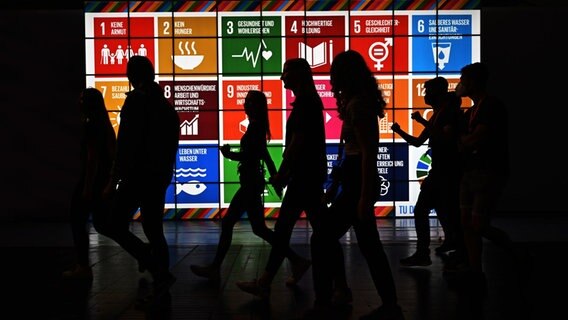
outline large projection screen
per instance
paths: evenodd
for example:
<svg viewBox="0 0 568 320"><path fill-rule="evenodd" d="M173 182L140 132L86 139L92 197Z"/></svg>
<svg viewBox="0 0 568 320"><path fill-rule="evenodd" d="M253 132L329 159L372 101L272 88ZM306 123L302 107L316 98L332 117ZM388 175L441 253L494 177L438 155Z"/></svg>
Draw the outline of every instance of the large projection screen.
<svg viewBox="0 0 568 320"><path fill-rule="evenodd" d="M176 168L167 194L165 219L214 219L222 216L238 187L237 163L223 158L218 150L218 145L229 144L236 149L247 126L243 103L248 89L262 90L268 97L272 139L268 146L278 167L281 161L285 134L285 123L294 98L279 80L284 60L302 56L310 62L318 91L324 103L329 172L337 156L340 125L329 81L329 69L335 55L347 49L357 50L365 57L374 74L388 104L386 116L379 121L380 133L377 154L377 170L382 179L380 200L375 204L376 217L411 217L422 179L428 174L430 162L427 143L420 147L410 146L389 128L393 122L399 123L404 130L416 136L423 128L411 120L411 112L420 111L426 119L433 112L423 101L423 82L438 75L447 77L452 91L459 80L461 66L480 60L480 20L479 1L257 1L85 1L86 85L103 91L109 116L117 132L120 124L120 110L130 86L125 74L128 57L135 55L147 55L156 67L156 79L180 116L179 147ZM268 185L264 195L266 217L277 217L281 201ZM467 108L472 102L464 99L461 106Z"/></svg>

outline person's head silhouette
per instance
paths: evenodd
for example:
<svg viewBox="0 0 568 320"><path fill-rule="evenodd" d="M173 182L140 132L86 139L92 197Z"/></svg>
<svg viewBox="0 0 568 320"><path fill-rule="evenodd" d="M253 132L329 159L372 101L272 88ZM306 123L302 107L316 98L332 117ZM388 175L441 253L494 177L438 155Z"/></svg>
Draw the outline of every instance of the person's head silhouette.
<svg viewBox="0 0 568 320"><path fill-rule="evenodd" d="M445 96L448 91L448 82L446 78L439 76L432 79L428 80L424 83L425 92L424 99L425 103L435 108L439 106L440 99Z"/></svg>
<svg viewBox="0 0 568 320"><path fill-rule="evenodd" d="M260 91L254 90L250 90L247 95L244 102L245 112L251 121L262 120L267 112L267 100L265 95Z"/></svg>
<svg viewBox="0 0 568 320"><path fill-rule="evenodd" d="M255 90L250 90L247 95L244 102L245 112L251 122L256 122L261 123L266 132L267 138L270 141L271 137L268 114L268 108L266 95L263 92Z"/></svg>
<svg viewBox="0 0 568 320"><path fill-rule="evenodd" d="M332 87L332 91L336 94L340 93L347 98L357 92L364 89L361 85L362 82L366 81L370 73L365 61L361 54L353 50L348 50L343 52L342 52L335 56L330 71L330 80Z"/></svg>
<svg viewBox="0 0 568 320"><path fill-rule="evenodd" d="M147 57L143 56L132 56L128 62L127 67L127 76L133 87L137 88L153 82L155 78L155 73L153 65L151 61Z"/></svg>
<svg viewBox="0 0 568 320"><path fill-rule="evenodd" d="M330 81L334 95L337 101L340 119L342 116L344 104L356 96L363 96L368 97L376 103L371 104L378 116L382 118L385 115L384 110L386 103L382 97L382 93L378 88L377 81L371 71L363 57L359 52L352 50L347 50L335 56L330 69Z"/></svg>
<svg viewBox="0 0 568 320"><path fill-rule="evenodd" d="M88 122L94 123L95 126L98 125L108 118L108 114L106 109L105 104L104 98L101 92L97 89L93 87L88 87L83 90L80 95L79 104L80 110Z"/></svg>
<svg viewBox="0 0 568 320"><path fill-rule="evenodd" d="M293 58L288 60L284 63L283 70L282 74L280 79L284 82L284 88L291 90L297 95L306 92L314 91L316 90L310 65L305 59L301 58Z"/></svg>
<svg viewBox="0 0 568 320"><path fill-rule="evenodd" d="M461 97L478 97L484 94L485 92L489 76L489 72L488 67L484 64L480 62L476 62L471 64L464 66L461 70L460 82L456 88L456 94Z"/></svg>

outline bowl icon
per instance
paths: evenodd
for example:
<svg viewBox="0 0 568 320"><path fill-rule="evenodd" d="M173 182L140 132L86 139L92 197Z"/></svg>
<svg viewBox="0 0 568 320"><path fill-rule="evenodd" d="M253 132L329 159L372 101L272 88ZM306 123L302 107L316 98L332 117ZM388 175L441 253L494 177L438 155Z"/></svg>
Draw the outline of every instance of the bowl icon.
<svg viewBox="0 0 568 320"><path fill-rule="evenodd" d="M173 55L172 59L175 65L184 70L192 70L198 66L200 65L204 58L204 56L202 55Z"/></svg>

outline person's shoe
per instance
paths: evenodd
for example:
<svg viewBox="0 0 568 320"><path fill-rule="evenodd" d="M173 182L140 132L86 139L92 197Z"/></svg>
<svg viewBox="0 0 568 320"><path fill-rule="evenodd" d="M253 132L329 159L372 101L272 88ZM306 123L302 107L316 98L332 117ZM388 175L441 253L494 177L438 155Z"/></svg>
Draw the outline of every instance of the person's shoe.
<svg viewBox="0 0 568 320"><path fill-rule="evenodd" d="M208 266L190 265L190 268L193 273L198 276L209 279L211 281L219 281L220 279L220 269L212 266Z"/></svg>
<svg viewBox="0 0 568 320"><path fill-rule="evenodd" d="M63 272L62 275L63 279L72 280L86 280L90 281L93 279L93 275L92 270L90 266L85 266L77 264L76 264L73 269L68 270Z"/></svg>
<svg viewBox="0 0 568 320"><path fill-rule="evenodd" d="M429 254L416 252L412 255L408 257L401 259L400 258L400 262L401 266L407 266L405 267L416 266L430 266L432 263L431 259Z"/></svg>
<svg viewBox="0 0 568 320"><path fill-rule="evenodd" d="M261 286L257 279L253 279L252 281L237 281L236 284L242 291L249 293L262 299L268 299L270 295L270 287Z"/></svg>
<svg viewBox="0 0 568 320"><path fill-rule="evenodd" d="M438 254L442 254L447 252L456 250L456 246L451 242L447 241L444 241L440 246L435 248L435 253Z"/></svg>
<svg viewBox="0 0 568 320"><path fill-rule="evenodd" d="M368 314L364 315L359 318L361 320L404 320L404 316L402 310L399 305L392 307L388 307L384 305L374 310Z"/></svg>
<svg viewBox="0 0 568 320"><path fill-rule="evenodd" d="M332 299L332 303L336 304L337 305L345 305L349 304L353 302L353 298L351 289L349 288L335 288L333 294Z"/></svg>
<svg viewBox="0 0 568 320"><path fill-rule="evenodd" d="M449 253L448 258L444 261L443 274L451 274L465 271L469 269L469 265L467 261L467 258L464 253L459 250Z"/></svg>
<svg viewBox="0 0 568 320"><path fill-rule="evenodd" d="M286 285L289 286L293 286L297 284L301 279L310 267L311 265L311 260L307 259L302 259L292 265L292 275L290 275L286 281Z"/></svg>

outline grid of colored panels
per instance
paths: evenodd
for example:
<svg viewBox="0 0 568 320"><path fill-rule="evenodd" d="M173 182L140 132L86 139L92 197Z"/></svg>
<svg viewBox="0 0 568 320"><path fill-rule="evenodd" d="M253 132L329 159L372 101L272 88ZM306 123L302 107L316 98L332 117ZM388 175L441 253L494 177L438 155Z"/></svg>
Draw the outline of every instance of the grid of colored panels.
<svg viewBox="0 0 568 320"><path fill-rule="evenodd" d="M338 117L329 79L329 70L335 54L348 49L357 50L363 55L374 74L388 104L386 116L379 120L380 133L377 154L377 169L382 179L380 200L376 204L376 216L410 216L419 191L419 183L428 173L427 145L418 148L410 146L389 128L395 121L407 132L416 136L423 130L411 120L410 113L420 111L426 119L432 112L424 102L424 81L439 75L446 76L453 90L459 79L459 71L464 65L480 60L480 22L479 1L256 1L85 1L86 85L98 88L103 92L111 120L118 131L120 121L120 110L130 86L125 75L127 60L134 55L145 55L153 62L157 73L156 79L180 116L179 147L175 173L167 193L166 215L167 219L210 219L222 216L238 187L237 163L221 157L218 145L229 144L236 149L248 124L243 105L247 92L252 89L263 91L268 98L272 139L268 147L278 166L284 146L285 124L294 97L279 80L284 60L301 56L311 64L317 88L325 106L328 164L330 171L336 157L341 123ZM267 217L277 217L280 200L268 185L264 195Z"/></svg>

